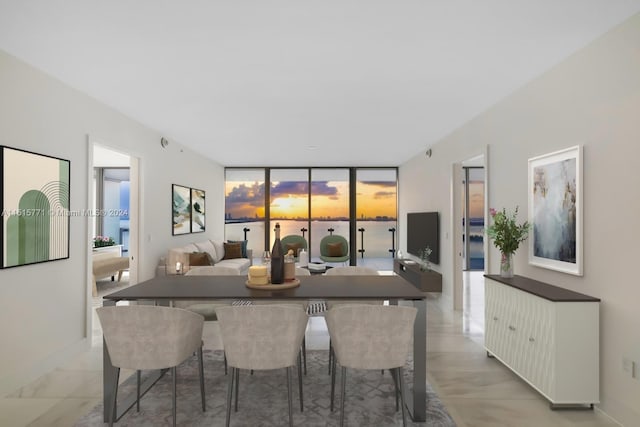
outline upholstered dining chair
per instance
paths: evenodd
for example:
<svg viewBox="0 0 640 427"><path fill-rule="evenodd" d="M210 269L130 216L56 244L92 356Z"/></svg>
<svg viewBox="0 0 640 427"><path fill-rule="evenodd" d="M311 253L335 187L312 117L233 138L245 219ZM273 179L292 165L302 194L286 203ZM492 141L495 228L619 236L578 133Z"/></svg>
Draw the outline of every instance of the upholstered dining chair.
<svg viewBox="0 0 640 427"><path fill-rule="evenodd" d="M116 415L117 385L121 368L137 370L137 407L139 411L140 397L140 370L170 369L173 383L172 413L174 427L176 423L176 390L177 386L176 367L197 352L199 365L201 398L203 411L205 411L205 400L202 349L202 336L204 320L201 315L185 310L176 308L144 305L134 305L130 306L120 306L100 307L96 309L101 324L108 353L115 370L115 389L112 395L109 426L113 425Z"/></svg>
<svg viewBox="0 0 640 427"><path fill-rule="evenodd" d="M320 242L320 259L325 262L343 263L349 260L349 246L347 241L343 236L337 235L330 235L322 238Z"/></svg>
<svg viewBox="0 0 640 427"><path fill-rule="evenodd" d="M403 422L406 427L406 414L405 409L402 370L412 345L413 328L417 310L413 307L360 305L344 305L335 306L327 312L326 319L335 354L333 362L331 389L331 411L333 407L335 383L336 361L341 367L341 407L340 426L344 425L346 385L346 368L379 370L390 369L396 388L396 396L400 394Z"/></svg>
<svg viewBox="0 0 640 427"><path fill-rule="evenodd" d="M231 369L229 379L227 399L226 426L229 426L234 382L236 386L236 406L237 404L237 373L239 369L256 370L266 370L286 368L288 400L289 425L293 427L291 373L291 369L299 358L300 348L308 320L306 314L300 305L274 305L230 306L218 308L218 319L220 323L221 334L227 357L228 364Z"/></svg>
<svg viewBox="0 0 640 427"><path fill-rule="evenodd" d="M292 249L294 254L295 259L298 260L298 255L300 250L303 249L308 252L308 245L307 240L303 237L299 235L286 235L281 240L282 247L285 254L288 253L288 249Z"/></svg>

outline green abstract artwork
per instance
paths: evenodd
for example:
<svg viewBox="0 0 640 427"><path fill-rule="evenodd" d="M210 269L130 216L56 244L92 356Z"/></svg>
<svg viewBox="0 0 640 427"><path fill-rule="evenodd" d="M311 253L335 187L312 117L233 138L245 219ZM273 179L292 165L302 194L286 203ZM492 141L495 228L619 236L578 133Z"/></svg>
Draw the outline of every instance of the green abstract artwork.
<svg viewBox="0 0 640 427"><path fill-rule="evenodd" d="M69 258L70 161L4 146L0 146L0 163L2 167L1 187L2 228L0 232L2 243L1 252L2 268L12 267Z"/></svg>

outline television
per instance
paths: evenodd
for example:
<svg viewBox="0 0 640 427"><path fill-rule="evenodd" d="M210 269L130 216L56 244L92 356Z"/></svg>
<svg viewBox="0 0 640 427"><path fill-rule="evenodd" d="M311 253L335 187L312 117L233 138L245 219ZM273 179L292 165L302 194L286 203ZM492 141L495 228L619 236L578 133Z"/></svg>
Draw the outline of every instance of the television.
<svg viewBox="0 0 640 427"><path fill-rule="evenodd" d="M432 251L428 261L434 264L439 264L439 216L438 212L417 212L417 213L407 213L407 252L415 256L420 257L421 252L427 245Z"/></svg>

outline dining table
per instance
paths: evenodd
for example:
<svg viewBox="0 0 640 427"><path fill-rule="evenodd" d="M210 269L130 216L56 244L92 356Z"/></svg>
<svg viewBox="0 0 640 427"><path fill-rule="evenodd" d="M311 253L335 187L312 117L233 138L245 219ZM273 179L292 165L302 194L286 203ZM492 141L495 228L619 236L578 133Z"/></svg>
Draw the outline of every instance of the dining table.
<svg viewBox="0 0 640 427"><path fill-rule="evenodd" d="M393 305L401 301L410 301L417 310L413 333L413 381L406 384L405 400L411 419L418 422L426 420L426 294L398 275L356 276L334 276L318 275L297 277L300 282L299 286L286 289L255 289L247 287L247 276L206 276L168 275L156 277L107 295L103 297L103 306L112 306L124 301L135 301L139 304L149 304L171 306L177 300L265 300L271 299L296 301L297 300L387 300ZM103 387L104 417L105 423L109 418L109 401L118 388L114 380L115 367L111 363L106 343L104 343L103 354ZM135 405L136 395L127 396L118 396L119 403L116 409L116 420ZM147 378L141 386L142 395L163 375L164 371L158 371Z"/></svg>

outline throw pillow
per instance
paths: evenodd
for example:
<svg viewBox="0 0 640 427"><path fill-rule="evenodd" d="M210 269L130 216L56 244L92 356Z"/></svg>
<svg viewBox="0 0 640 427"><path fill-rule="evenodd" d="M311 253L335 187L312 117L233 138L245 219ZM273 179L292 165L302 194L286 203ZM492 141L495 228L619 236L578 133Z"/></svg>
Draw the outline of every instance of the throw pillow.
<svg viewBox="0 0 640 427"><path fill-rule="evenodd" d="M194 243L198 250L189 251L192 252L205 252L209 254L213 259L215 259L217 254L215 248L213 244L210 240L205 240L205 241Z"/></svg>
<svg viewBox="0 0 640 427"><path fill-rule="evenodd" d="M287 254L289 250L293 250L293 254L296 258L297 257L299 252L303 247L304 246L300 243L289 243L285 245L284 249L284 253Z"/></svg>
<svg viewBox="0 0 640 427"><path fill-rule="evenodd" d="M189 254L189 266L209 266L214 265L213 259L212 259L210 254L206 252L195 252Z"/></svg>
<svg viewBox="0 0 640 427"><path fill-rule="evenodd" d="M327 248L328 256L333 257L341 257L345 255L342 244L343 243L337 242L333 243L329 243L327 244Z"/></svg>
<svg viewBox="0 0 640 427"><path fill-rule="evenodd" d="M242 243L233 243L225 242L224 245L224 249L225 253L223 259L229 259L242 258Z"/></svg>
<svg viewBox="0 0 640 427"><path fill-rule="evenodd" d="M228 240L228 243L241 243L242 258L247 258L247 246L248 242L247 240L239 241L232 240Z"/></svg>

